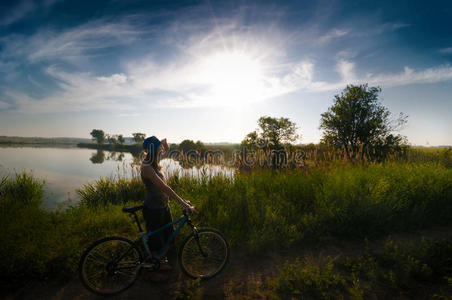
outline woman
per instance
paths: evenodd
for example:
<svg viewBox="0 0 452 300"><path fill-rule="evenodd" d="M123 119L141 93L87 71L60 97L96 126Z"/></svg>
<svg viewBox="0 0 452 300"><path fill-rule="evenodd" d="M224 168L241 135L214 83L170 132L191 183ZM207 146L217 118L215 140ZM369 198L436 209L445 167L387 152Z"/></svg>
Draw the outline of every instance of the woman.
<svg viewBox="0 0 452 300"><path fill-rule="evenodd" d="M144 139L143 145L143 149L145 156L141 166L141 177L146 189L146 196L144 202L143 214L146 224L146 230L149 232L173 221L168 204L169 198L176 200L188 213L195 213L195 208L188 203L174 192L166 183L166 179L161 170L160 160L167 155L170 150L165 138L161 141L154 136ZM156 255L158 250L163 246L173 232L173 228L171 225L169 228L149 237L148 244L153 255ZM167 250L162 254L161 267L162 271L172 269L169 265L165 264L167 261L165 255ZM167 279L160 276L161 280Z"/></svg>

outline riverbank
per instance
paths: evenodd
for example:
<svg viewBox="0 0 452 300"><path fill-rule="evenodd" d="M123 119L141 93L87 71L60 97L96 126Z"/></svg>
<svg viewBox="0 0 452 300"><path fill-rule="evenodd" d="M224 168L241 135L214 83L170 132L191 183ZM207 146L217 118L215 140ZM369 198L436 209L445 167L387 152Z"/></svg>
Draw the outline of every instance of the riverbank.
<svg viewBox="0 0 452 300"><path fill-rule="evenodd" d="M125 152L138 153L142 150L141 145L137 144L108 144L88 143L79 143L78 142L77 147L84 148L95 149L113 151L121 151Z"/></svg>
<svg viewBox="0 0 452 300"><path fill-rule="evenodd" d="M79 143L84 142L88 142L89 139L78 138L74 138L58 137L54 138L32 137L28 137L6 136L0 136L0 146L3 145L8 146L12 146L19 145L17 146L25 145L58 146L62 145L71 146L75 146Z"/></svg>

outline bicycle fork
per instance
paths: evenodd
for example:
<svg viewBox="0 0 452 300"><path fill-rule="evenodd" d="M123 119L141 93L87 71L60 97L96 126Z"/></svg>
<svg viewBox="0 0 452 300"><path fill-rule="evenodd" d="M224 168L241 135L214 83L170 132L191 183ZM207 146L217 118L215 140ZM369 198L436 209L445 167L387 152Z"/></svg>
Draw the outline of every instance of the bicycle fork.
<svg viewBox="0 0 452 300"><path fill-rule="evenodd" d="M192 227L194 236L200 252L203 256L203 257L207 257L208 256L207 253L204 252L199 241L198 231L196 227L192 223L190 219L189 221L188 219L187 224Z"/></svg>

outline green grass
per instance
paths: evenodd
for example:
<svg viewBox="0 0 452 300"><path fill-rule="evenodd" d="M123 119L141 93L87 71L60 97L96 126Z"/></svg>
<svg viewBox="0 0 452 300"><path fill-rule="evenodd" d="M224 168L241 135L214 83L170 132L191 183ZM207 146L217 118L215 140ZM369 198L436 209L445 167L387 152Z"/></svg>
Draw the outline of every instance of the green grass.
<svg viewBox="0 0 452 300"><path fill-rule="evenodd" d="M419 229L434 224L445 224L449 222L452 209L452 170L438 164L412 164L389 163L364 166L347 166L330 169L324 168L313 168L308 173L300 170L288 171L262 171L249 174L237 174L234 178L220 177L199 179L187 177L182 178L174 177L170 179L170 185L183 197L193 202L200 212L197 218L199 223L219 228L227 235L233 245L241 245L245 248L258 250L270 245L287 246L297 241L322 239L330 237L352 237L377 236L388 232Z"/></svg>
<svg viewBox="0 0 452 300"><path fill-rule="evenodd" d="M200 213L194 217L195 225L215 227L223 232L234 249L251 253L265 251L271 247L277 248L290 246L300 242L307 244L333 238L370 238L397 231L408 231L440 224L450 224L452 212L452 170L439 163L413 164L407 163L387 163L362 166L345 166L314 168L307 171L299 170L274 171L268 170L255 171L248 174L237 174L232 178L220 176L212 177L171 177L168 182L182 197L191 201ZM24 277L71 276L76 270L79 257L86 246L97 239L112 234L136 237L136 228L129 216L120 211L124 204L141 204L144 197L144 188L138 178L101 179L80 188L81 205L58 211L47 211L42 208L43 183L25 172L14 177L1 179L0 196L0 280L19 280ZM182 210L171 200L173 217L177 218ZM322 275L329 270L322 270L310 270Z"/></svg>
<svg viewBox="0 0 452 300"><path fill-rule="evenodd" d="M440 164L387 163L364 166L337 166L333 168L313 168L309 171L295 170L276 171L266 170L256 171L249 174L237 174L232 178L224 176L206 177L171 177L168 182L182 197L189 200L197 207L199 214L194 217L197 223L218 228L225 233L232 245L242 246L250 251L258 251L268 246L287 246L300 241L326 239L330 237L353 237L378 236L386 233L424 228L432 224L449 224L452 211L452 170ZM128 202L141 202L144 196L144 188L139 178L113 180L104 178L80 188L83 203L91 207L102 207L105 203L120 204ZM178 205L171 201L172 211L180 211Z"/></svg>
<svg viewBox="0 0 452 300"><path fill-rule="evenodd" d="M452 294L452 240L422 240L421 242L403 243L398 244L389 239L382 250L376 251L369 247L362 249L362 254L351 256L328 257L314 261L303 259L297 259L292 263L286 262L275 277L270 279L263 287L268 298L287 299L295 298L322 299L391 299L395 298L418 299L445 299Z"/></svg>
<svg viewBox="0 0 452 300"><path fill-rule="evenodd" d="M77 190L81 200L81 204L91 207L97 207L109 204L118 205L122 205L128 202L135 201L143 201L145 194L145 187L140 178L136 177L129 179L122 177L116 179L108 178L101 178L91 183L86 184Z"/></svg>
<svg viewBox="0 0 452 300"><path fill-rule="evenodd" d="M84 247L93 241L104 236L119 233L125 235L132 234L136 230L128 217L121 211L121 206L108 205L99 209L91 209L84 205L62 211L47 211L41 207L43 191L43 183L26 173L22 173L13 178L2 178L0 188L0 280L6 282L14 282L26 278L53 276L63 277L72 275L76 270L79 258Z"/></svg>

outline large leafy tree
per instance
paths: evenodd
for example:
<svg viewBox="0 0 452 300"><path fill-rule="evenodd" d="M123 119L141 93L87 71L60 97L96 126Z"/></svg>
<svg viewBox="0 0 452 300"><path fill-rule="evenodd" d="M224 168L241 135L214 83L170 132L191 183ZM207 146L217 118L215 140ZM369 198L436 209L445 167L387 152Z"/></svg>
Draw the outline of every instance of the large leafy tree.
<svg viewBox="0 0 452 300"><path fill-rule="evenodd" d="M399 118L395 120L390 120L391 113L387 108L380 104L378 97L381 92L381 88L377 87L370 87L366 84L361 85L348 85L340 94L334 96L335 100L333 105L326 112L321 115L321 122L320 127L323 131L323 135L322 142L338 147L342 147L345 151L349 159L357 157L360 152L361 158L366 154L371 156L401 145L404 141L404 137L392 134L406 123L406 116L400 114Z"/></svg>
<svg viewBox="0 0 452 300"><path fill-rule="evenodd" d="M279 149L283 146L295 141L299 138L299 136L296 131L297 131L296 123L292 122L289 118L275 118L268 116L261 116L258 121L259 128L255 131L249 133L242 142L242 145L253 148L256 147L260 147L274 149Z"/></svg>
<svg viewBox="0 0 452 300"><path fill-rule="evenodd" d="M90 134L91 134L93 140L97 141L98 144L100 144L104 143L105 139L105 134L103 130L97 129L93 129Z"/></svg>

